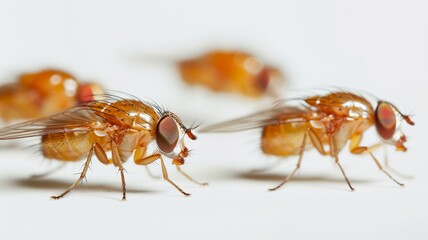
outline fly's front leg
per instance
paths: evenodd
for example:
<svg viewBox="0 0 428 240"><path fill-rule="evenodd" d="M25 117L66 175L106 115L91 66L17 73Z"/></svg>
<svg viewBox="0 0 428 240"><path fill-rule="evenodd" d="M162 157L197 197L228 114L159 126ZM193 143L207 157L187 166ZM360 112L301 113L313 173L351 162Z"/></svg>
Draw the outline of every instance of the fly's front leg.
<svg viewBox="0 0 428 240"><path fill-rule="evenodd" d="M400 186L404 186L404 184L399 182L395 179L384 169L383 168L379 161L376 158L372 153L373 152L369 152L369 154L370 154L372 158L375 162L379 169L384 173L397 184Z"/></svg>
<svg viewBox="0 0 428 240"><path fill-rule="evenodd" d="M401 183L394 179L391 174L390 174L385 170L377 159L373 154L372 151L376 148L380 146L382 144L378 144L371 146L373 147L359 146L362 136L359 134L355 134L351 139L350 148L350 152L354 154L360 154L369 153L372 158L380 170L396 183L401 186L405 185Z"/></svg>
<svg viewBox="0 0 428 240"><path fill-rule="evenodd" d="M296 166L293 170L290 175L289 175L277 186L273 188L268 189L269 191L273 191L276 190L282 186L291 179L291 178L299 168L300 168L303 156L303 154L305 150L306 139L308 132L309 134L310 128L307 128L304 135L303 140L300 151L299 156L299 158Z"/></svg>
<svg viewBox="0 0 428 240"><path fill-rule="evenodd" d="M137 161L137 159L143 159L146 154L146 147L137 147L134 153L134 161ZM145 169L147 173L151 178L157 179L161 178L159 176L155 175L152 173L147 165L144 165Z"/></svg>
<svg viewBox="0 0 428 240"><path fill-rule="evenodd" d="M354 154L360 154L374 151L376 149L383 145L380 143L374 145L369 147L364 146L360 146L360 145L362 138L362 134L354 134L351 139L350 144L350 152Z"/></svg>
<svg viewBox="0 0 428 240"><path fill-rule="evenodd" d="M162 170L163 178L167 181L172 185L179 191L184 195L186 196L190 196L190 193L185 192L177 185L172 181L169 179L167 171L163 160L161 156L159 158L161 162L161 166Z"/></svg>
<svg viewBox="0 0 428 240"><path fill-rule="evenodd" d="M352 186L343 169L340 163L339 164L338 152L335 139L333 134L331 134L329 135L330 145L330 151L332 155L335 159L336 164L338 165L349 187L353 192L355 190Z"/></svg>
<svg viewBox="0 0 428 240"><path fill-rule="evenodd" d="M409 179L413 179L413 176L404 174L398 171L393 168L390 167L389 162L388 153L387 155L386 147L384 147L384 168L388 169L391 172L396 175L397 175L402 178Z"/></svg>
<svg viewBox="0 0 428 240"><path fill-rule="evenodd" d="M210 185L206 182L200 182L195 180L182 170L180 166L178 165L176 165L177 170L186 178L192 182L199 185L203 186L207 186Z"/></svg>
<svg viewBox="0 0 428 240"><path fill-rule="evenodd" d="M112 160L114 164L118 167L121 175L122 189L122 200L126 200L126 186L124 174L124 170L120 156L118 149L116 144L112 141L111 144L112 150Z"/></svg>
<svg viewBox="0 0 428 240"><path fill-rule="evenodd" d="M56 200L61 198L65 196L67 194L81 182L85 177L91 161L93 153L98 144L97 143L93 143L93 144L90 151L89 151L87 159L85 163L82 171L78 179L66 190L61 194L56 196L51 196L51 198Z"/></svg>
<svg viewBox="0 0 428 240"><path fill-rule="evenodd" d="M167 171L163 160L161 155L159 154L155 154L142 158L134 158L134 162L139 165L146 165L151 163L159 159L161 163L161 167L164 180L168 181L173 186L184 195L186 196L190 196L190 194L186 192L185 192L172 181L169 179Z"/></svg>
<svg viewBox="0 0 428 240"><path fill-rule="evenodd" d="M160 179L160 176L159 175L155 175L155 174L151 172L150 168L148 166L144 166L145 169L148 175L149 176L154 179Z"/></svg>

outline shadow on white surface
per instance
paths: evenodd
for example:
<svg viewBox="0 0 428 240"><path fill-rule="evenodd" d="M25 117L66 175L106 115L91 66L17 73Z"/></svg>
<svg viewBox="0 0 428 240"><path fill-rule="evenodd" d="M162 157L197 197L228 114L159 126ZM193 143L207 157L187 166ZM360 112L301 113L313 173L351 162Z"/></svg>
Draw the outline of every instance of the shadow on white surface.
<svg viewBox="0 0 428 240"><path fill-rule="evenodd" d="M24 191L26 187L27 188L34 189L47 189L55 191L51 194L55 195L57 191L59 193L65 190L74 182L54 179L41 179L23 178L20 179L10 179L9 183L11 187L23 188L20 190ZM81 191L92 191L101 192L103 191L107 192L122 193L122 188L119 186L115 186L108 184L104 184L94 183L86 182L88 183L81 184L71 191L75 192L83 190ZM142 193L146 194L157 193L160 191L141 189L137 189L133 187L127 187L127 193Z"/></svg>

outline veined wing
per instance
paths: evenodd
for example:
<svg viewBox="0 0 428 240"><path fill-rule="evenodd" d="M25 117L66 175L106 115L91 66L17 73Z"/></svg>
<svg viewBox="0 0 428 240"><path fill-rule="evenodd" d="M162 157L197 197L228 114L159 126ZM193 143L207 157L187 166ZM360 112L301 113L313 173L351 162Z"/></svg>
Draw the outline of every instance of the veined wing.
<svg viewBox="0 0 428 240"><path fill-rule="evenodd" d="M315 118L313 110L303 106L299 107L291 106L279 106L268 110L262 111L249 115L228 121L216 124L202 128L199 132L231 132L248 130L263 127L269 125L275 125L291 123L304 122Z"/></svg>
<svg viewBox="0 0 428 240"><path fill-rule="evenodd" d="M92 130L92 126L102 119L97 116L92 109L86 106L80 106L76 107L73 107L65 111L48 117L31 120L16 124L11 125L0 129L0 140L23 138L39 136L56 133L75 132L86 132Z"/></svg>

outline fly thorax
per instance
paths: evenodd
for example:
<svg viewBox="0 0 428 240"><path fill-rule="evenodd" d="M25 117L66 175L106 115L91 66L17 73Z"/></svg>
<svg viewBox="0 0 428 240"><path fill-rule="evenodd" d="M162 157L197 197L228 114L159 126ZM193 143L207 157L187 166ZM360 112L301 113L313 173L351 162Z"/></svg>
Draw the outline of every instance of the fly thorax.
<svg viewBox="0 0 428 240"><path fill-rule="evenodd" d="M122 138L121 142L119 143L118 148L118 149L123 162L124 161L128 159L136 148L141 145L146 146L152 139L148 133L146 132L140 131L130 130L126 132Z"/></svg>

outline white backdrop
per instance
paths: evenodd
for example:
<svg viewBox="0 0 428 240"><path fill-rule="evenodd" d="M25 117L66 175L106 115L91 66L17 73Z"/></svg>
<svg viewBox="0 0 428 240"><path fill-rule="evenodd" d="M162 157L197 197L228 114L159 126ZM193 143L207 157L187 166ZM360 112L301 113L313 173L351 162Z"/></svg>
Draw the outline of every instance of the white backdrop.
<svg viewBox="0 0 428 240"><path fill-rule="evenodd" d="M428 135L426 123L428 34L427 2L423 1L222 1L0 1L0 83L12 82L19 73L52 67L68 70L82 80L97 80L110 89L119 90L154 100L181 116L189 124L194 120L206 123L232 118L268 106L269 100L258 102L224 94L217 95L197 87L188 88L180 82L173 62L215 48L241 49L252 52L285 71L288 78L288 89L307 89L337 87L363 90L396 104L403 112L414 114L415 127L405 126L409 152L397 153L389 147L388 155L394 168L413 176L413 180L399 178L407 184L405 188L398 187L378 170L369 156L352 156L344 150L339 157L356 191L350 192L338 169L329 158L322 157L313 151L305 155L301 172L281 190L271 193L265 190L276 185L291 171L296 159L289 159L275 169L259 174L249 174L249 170L273 164L277 159L260 154L257 131L227 135L200 134L197 142L188 142L193 151L184 168L195 178L210 182L207 188L196 186L182 178L169 163L171 178L193 195L189 198L183 197L164 181L149 178L143 168L127 163L128 202L121 202L120 176L114 168L94 161L85 184L60 201L51 201L48 196L60 193L76 179L82 163L72 164L45 179L31 180L29 176L55 167L56 163L45 160L31 149L23 151L3 146L0 152L0 239L75 239L79 238L116 239L219 239L243 238L252 239L363 239L427 239L428 189L426 139ZM372 128L364 141L369 144L377 141ZM159 164L149 167L154 173L160 175ZM382 158L383 151L377 151L378 158Z"/></svg>

